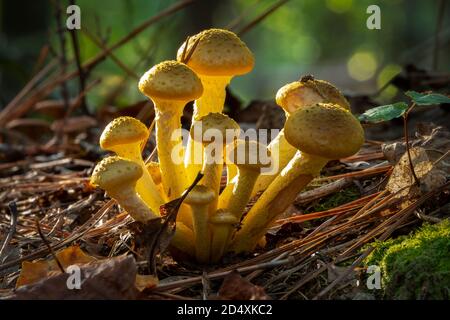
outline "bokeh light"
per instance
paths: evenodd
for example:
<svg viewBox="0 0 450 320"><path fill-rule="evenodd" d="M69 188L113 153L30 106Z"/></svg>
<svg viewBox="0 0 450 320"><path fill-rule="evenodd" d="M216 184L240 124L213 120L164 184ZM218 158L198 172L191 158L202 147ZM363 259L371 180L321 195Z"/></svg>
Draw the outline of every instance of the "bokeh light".
<svg viewBox="0 0 450 320"><path fill-rule="evenodd" d="M401 72L402 69L400 65L392 64L387 64L379 73L377 79L377 88L380 89L384 86L394 77ZM392 85L388 85L380 94L380 98L387 101L391 99L396 95L398 91L396 87Z"/></svg>
<svg viewBox="0 0 450 320"><path fill-rule="evenodd" d="M358 81L365 81L371 79L375 74L378 65L377 60L373 52L366 51L356 51L347 62L347 70L349 75L354 79Z"/></svg>
<svg viewBox="0 0 450 320"><path fill-rule="evenodd" d="M327 0L326 3L327 7L331 10L337 13L343 13L348 11L351 9L353 2L352 0Z"/></svg>

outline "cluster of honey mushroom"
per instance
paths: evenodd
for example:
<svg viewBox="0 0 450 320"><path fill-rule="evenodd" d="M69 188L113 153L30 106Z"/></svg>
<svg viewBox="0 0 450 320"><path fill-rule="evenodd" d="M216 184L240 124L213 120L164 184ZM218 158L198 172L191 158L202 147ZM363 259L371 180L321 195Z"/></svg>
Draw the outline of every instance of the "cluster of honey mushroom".
<svg viewBox="0 0 450 320"><path fill-rule="evenodd" d="M161 217L160 206L181 196L201 171L204 176L186 197L178 212L175 234L170 245L200 263L214 263L220 261L225 253L251 252L259 245L264 246L264 235L273 222L293 203L298 193L318 174L328 161L347 157L357 152L365 140L363 130L357 119L351 114L348 100L329 82L306 77L283 86L276 95L276 103L285 110L287 120L284 127L268 146L252 141L236 138L231 142L208 138L205 133L209 129L214 129L226 136L225 132L239 132L239 125L223 113L226 87L234 76L246 74L254 67L254 57L246 45L232 32L219 29L209 29L192 36L178 48L177 61L166 61L154 66L142 76L139 82L139 90L153 101L155 109L155 127L158 162L145 163L142 157L142 150L149 136L149 130L143 123L133 117L118 117L106 126L100 138L101 147L117 154L99 161L93 172L90 183L103 189L134 219L144 223ZM180 132L183 109L190 100L195 102L190 134L183 145ZM260 160L265 157L278 162L278 171L264 175L260 172L267 163ZM226 171L227 183L224 189L219 188L223 171ZM248 211L247 204L257 195L257 199ZM197 129L202 133L200 139L192 133ZM182 161L174 161L173 154L178 155ZM234 156L238 152L244 153L244 157Z"/></svg>

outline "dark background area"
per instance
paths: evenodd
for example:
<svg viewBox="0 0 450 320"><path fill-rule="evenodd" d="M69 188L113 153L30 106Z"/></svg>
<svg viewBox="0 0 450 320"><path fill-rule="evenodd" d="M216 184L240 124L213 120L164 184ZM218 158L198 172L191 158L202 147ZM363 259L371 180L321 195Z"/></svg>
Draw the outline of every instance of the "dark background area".
<svg viewBox="0 0 450 320"><path fill-rule="evenodd" d="M255 54L256 64L254 71L246 76L235 78L230 86L235 93L246 101L257 98L262 99L271 99L279 87L298 78L300 74L311 73L317 77L330 80L346 92L369 93L375 91L382 86L406 64L412 63L421 68L433 69L434 40L442 1L406 0L377 1L353 0L291 0L279 8L242 37ZM138 76L159 61L174 58L176 50L187 35L208 27L228 27L236 31L276 2L271 0L199 1L144 31L128 44L113 52L116 56ZM23 86L34 72L42 48L49 43L54 52L59 49L56 34L54 2L45 0L27 1L2 0L0 7L1 24L0 35L0 80L1 106L5 105ZM106 44L115 42L139 24L176 1L115 0L106 2L100 1L79 0L75 3L81 7L81 28L104 40ZM99 107L112 87L120 83L125 73L109 58L94 70L92 77L100 77L103 82L88 95L91 107ZM449 71L450 6L446 5L440 28L440 46L436 71ZM116 105L126 105L141 98L136 87L136 79L130 79L112 103ZM371 4L377 4L381 7L382 30L367 30L366 25L366 7ZM83 31L79 31L81 59L85 61L101 50L89 39ZM384 91L381 100L390 100L396 92L393 87ZM62 0L61 4L64 8L68 5ZM68 49L69 60L72 54ZM68 16L63 12L64 19Z"/></svg>

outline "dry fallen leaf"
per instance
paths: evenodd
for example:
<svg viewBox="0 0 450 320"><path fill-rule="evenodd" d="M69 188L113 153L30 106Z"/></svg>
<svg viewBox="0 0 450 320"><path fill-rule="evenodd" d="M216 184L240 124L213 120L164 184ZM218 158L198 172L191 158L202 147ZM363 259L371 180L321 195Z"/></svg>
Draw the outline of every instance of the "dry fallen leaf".
<svg viewBox="0 0 450 320"><path fill-rule="evenodd" d="M30 262L25 260L22 264L21 272L16 283L16 288L20 287L20 286L32 284L37 282L52 275L51 273L56 274L60 273L60 270L55 259L49 260L41 260ZM96 260L95 258L86 254L77 246L71 246L56 252L56 257L63 267L65 269L72 265L82 265Z"/></svg>
<svg viewBox="0 0 450 320"><path fill-rule="evenodd" d="M153 288L157 286L159 282L158 278L152 275L144 275L136 274L135 285L137 289L141 292L147 289L149 289Z"/></svg>
<svg viewBox="0 0 450 320"><path fill-rule="evenodd" d="M421 184L421 190L416 185L412 174L407 152L403 155L395 166L386 187L391 193L396 193L397 197L409 196L411 198L419 195L423 191L429 191L437 188L446 182L446 173L435 167L429 158L425 149L421 147L410 148L411 158L415 173Z"/></svg>
<svg viewBox="0 0 450 320"><path fill-rule="evenodd" d="M35 284L42 280L61 275L61 272L54 258L49 260L41 260L30 262L26 261L22 263L22 269L16 284L16 288L22 287L22 286ZM65 270L72 265L77 265L81 267L86 266L90 263L95 261L103 263L112 259L106 259L98 260L93 257L86 254L77 246L70 246L68 248L61 250L56 253L57 258ZM159 283L157 277L149 275L142 275L136 274L135 281L135 287L140 291L154 287ZM116 275L120 277L120 274Z"/></svg>
<svg viewBox="0 0 450 320"><path fill-rule="evenodd" d="M14 295L8 299L22 300L41 299L65 299L69 300L78 299L136 299L138 296L138 291L135 286L137 266L135 260L131 255L126 256L120 256L108 259L94 261L80 266L80 289L69 289L67 283L71 274L65 273L61 273L45 278L38 282L33 284L22 286L16 290Z"/></svg>
<svg viewBox="0 0 450 320"><path fill-rule="evenodd" d="M218 293L218 297L223 300L267 300L271 299L265 292L265 290L261 287L253 284L247 280L241 277L241 275L237 272L232 272L226 276L220 288Z"/></svg>

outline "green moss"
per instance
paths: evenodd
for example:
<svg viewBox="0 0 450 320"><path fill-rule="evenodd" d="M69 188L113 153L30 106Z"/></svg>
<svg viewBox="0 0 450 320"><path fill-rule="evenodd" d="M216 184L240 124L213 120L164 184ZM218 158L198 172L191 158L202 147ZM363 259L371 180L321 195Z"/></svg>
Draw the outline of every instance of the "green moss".
<svg viewBox="0 0 450 320"><path fill-rule="evenodd" d="M310 213L315 212L324 211L335 208L346 203L353 201L359 198L360 194L359 189L355 186L351 186L333 194L329 196L323 198L305 211L305 213Z"/></svg>
<svg viewBox="0 0 450 320"><path fill-rule="evenodd" d="M450 299L450 220L445 220L437 225L426 225L414 234L410 236L405 236L383 242L375 243L375 249L368 257L365 261L366 265L377 265L381 268L382 278L382 284L384 291L384 297L390 299Z"/></svg>

